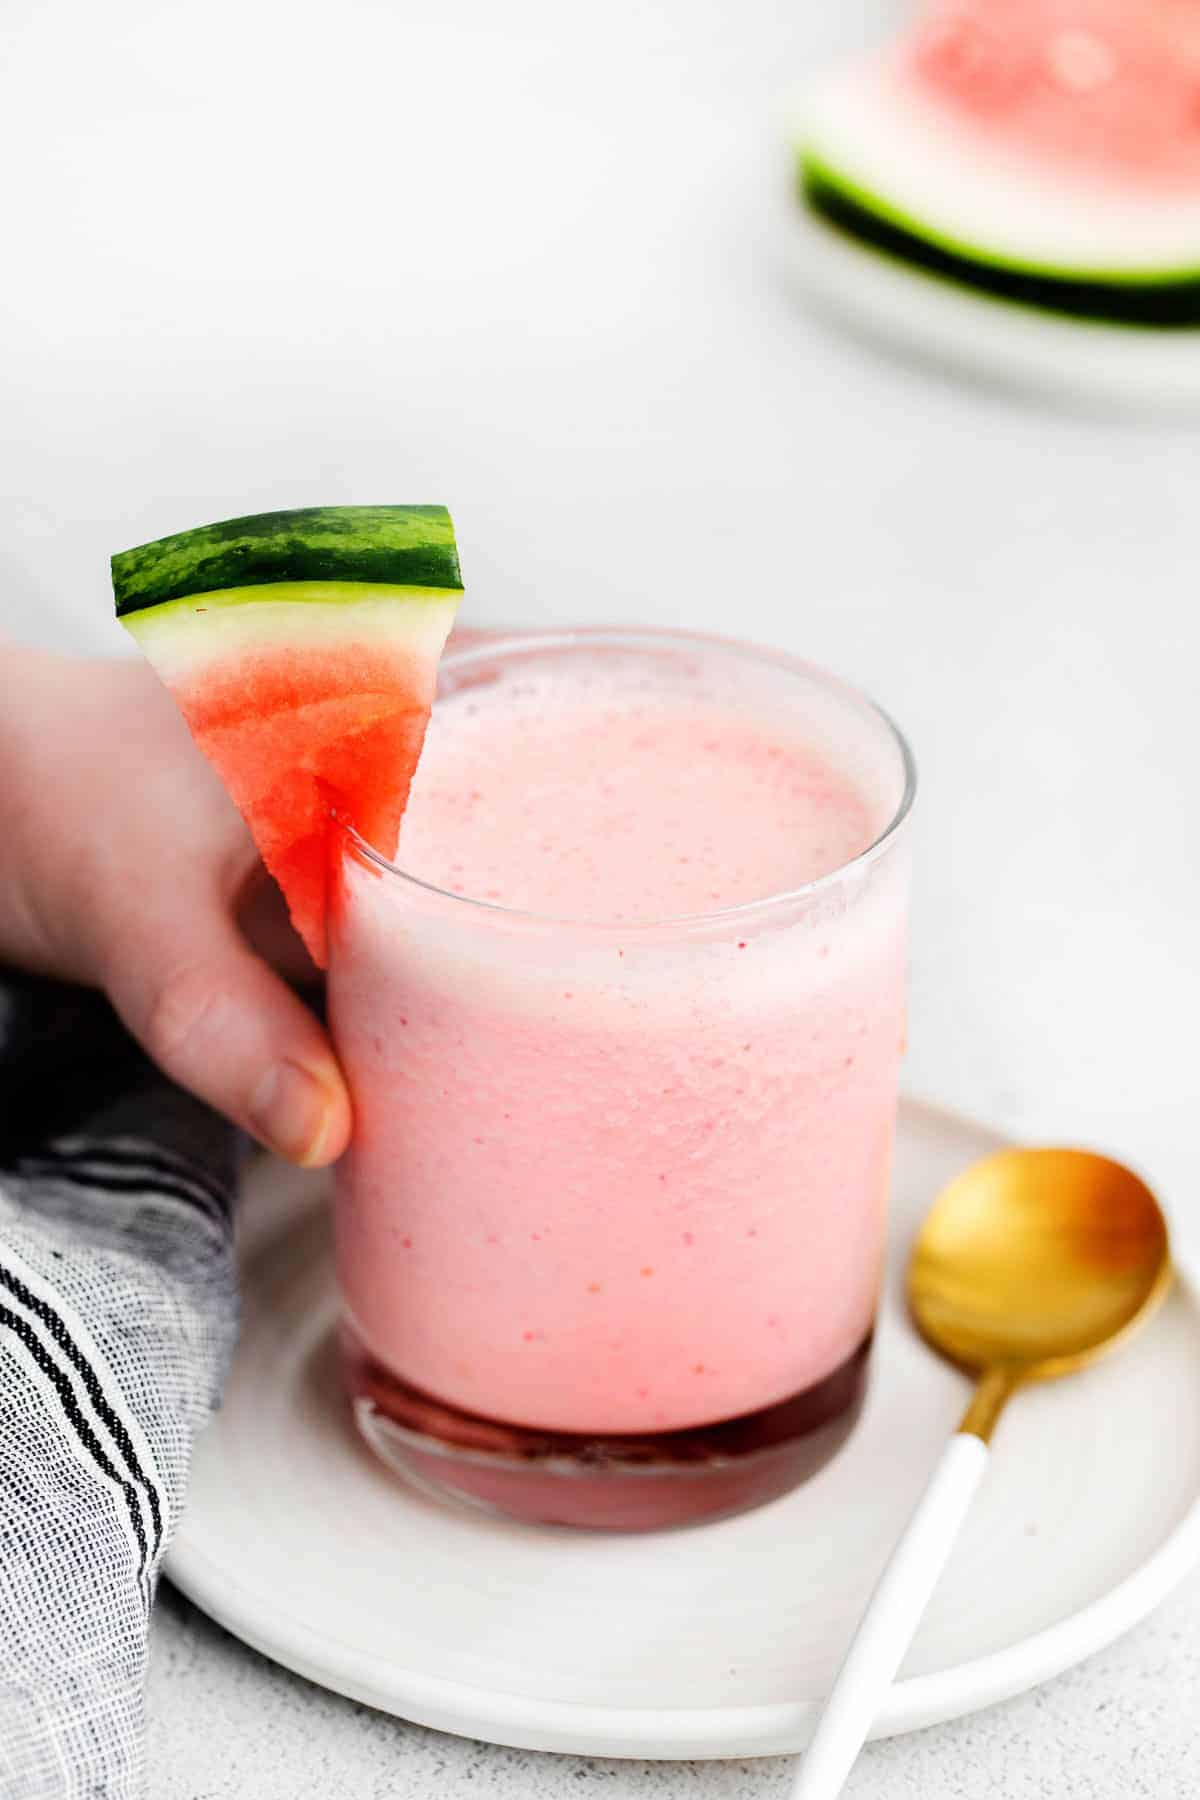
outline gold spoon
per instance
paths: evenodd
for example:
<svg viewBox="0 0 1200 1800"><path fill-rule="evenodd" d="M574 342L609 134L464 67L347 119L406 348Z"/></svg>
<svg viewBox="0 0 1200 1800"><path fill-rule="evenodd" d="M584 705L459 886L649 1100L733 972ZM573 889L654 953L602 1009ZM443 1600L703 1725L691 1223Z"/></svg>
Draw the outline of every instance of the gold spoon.
<svg viewBox="0 0 1200 1800"><path fill-rule="evenodd" d="M1082 1150L1014 1149L994 1154L964 1171L939 1194L918 1235L909 1267L908 1300L917 1328L932 1347L977 1378L975 1393L871 1597L791 1790L791 1800L833 1800L840 1791L927 1605L988 1462L988 1444L1003 1407L1019 1386L1079 1371L1126 1339L1166 1295L1171 1279L1168 1232L1161 1210L1144 1182L1120 1164Z"/></svg>

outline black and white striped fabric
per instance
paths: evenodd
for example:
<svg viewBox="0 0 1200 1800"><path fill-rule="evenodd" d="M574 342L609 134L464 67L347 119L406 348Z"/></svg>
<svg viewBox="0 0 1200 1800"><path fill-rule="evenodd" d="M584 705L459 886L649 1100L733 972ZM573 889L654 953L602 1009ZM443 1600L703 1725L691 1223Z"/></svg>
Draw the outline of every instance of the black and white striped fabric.
<svg viewBox="0 0 1200 1800"><path fill-rule="evenodd" d="M180 1510L194 1435L217 1403L236 1332L236 1294L230 1217L238 1148L232 1128L163 1080L123 1034L100 997L0 971L0 1800L138 1800L145 1794L143 1696L149 1616L160 1562Z"/></svg>

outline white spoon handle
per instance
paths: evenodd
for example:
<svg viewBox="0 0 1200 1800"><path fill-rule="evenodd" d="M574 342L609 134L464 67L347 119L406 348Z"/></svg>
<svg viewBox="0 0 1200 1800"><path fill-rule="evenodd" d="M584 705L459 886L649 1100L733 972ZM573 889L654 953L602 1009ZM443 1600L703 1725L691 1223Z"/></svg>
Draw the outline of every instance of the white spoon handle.
<svg viewBox="0 0 1200 1800"><path fill-rule="evenodd" d="M914 1634L949 1555L989 1460L988 1446L975 1434L961 1431L951 1438L927 1487L878 1582L845 1657L790 1794L792 1800L833 1800L840 1792Z"/></svg>

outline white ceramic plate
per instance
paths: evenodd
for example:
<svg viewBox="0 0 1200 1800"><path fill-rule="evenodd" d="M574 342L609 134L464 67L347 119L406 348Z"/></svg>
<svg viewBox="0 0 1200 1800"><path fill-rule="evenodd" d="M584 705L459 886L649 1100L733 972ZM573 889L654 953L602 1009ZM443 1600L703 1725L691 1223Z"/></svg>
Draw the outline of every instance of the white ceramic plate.
<svg viewBox="0 0 1200 1800"><path fill-rule="evenodd" d="M894 1246L870 1399L862 1422L841 1455L804 1488L752 1515L666 1535L628 1538L529 1528L428 1501L387 1474L357 1442L338 1397L331 1336L335 1314L324 1181L264 1161L255 1168L245 1210L245 1324L225 1408L198 1445L188 1511L168 1562L171 1578L216 1620L263 1652L317 1682L378 1707L448 1731L535 1749L640 1757L742 1757L800 1749L875 1577L963 1404L967 1384L915 1339L901 1312L901 1275L910 1231L939 1186L999 1140L970 1122L908 1102L901 1111ZM998 1433L993 1466L875 1732L883 1736L947 1719L1031 1687L1112 1640L1158 1603L1200 1557L1200 1317L1193 1287L1181 1283L1147 1330L1125 1352L1084 1375L1019 1396Z"/></svg>
<svg viewBox="0 0 1200 1800"><path fill-rule="evenodd" d="M1067 400L1137 412L1200 410L1200 328L1170 330L1119 326L1066 318L973 291L923 272L852 240L797 204L780 223L781 260L786 278L811 300L870 337L906 349L926 361L975 374L1005 386L1041 391Z"/></svg>

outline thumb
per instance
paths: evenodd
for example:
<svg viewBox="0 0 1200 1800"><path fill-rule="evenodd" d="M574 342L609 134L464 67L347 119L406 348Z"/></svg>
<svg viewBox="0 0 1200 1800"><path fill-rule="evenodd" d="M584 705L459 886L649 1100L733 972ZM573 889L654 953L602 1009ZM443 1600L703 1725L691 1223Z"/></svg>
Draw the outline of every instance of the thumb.
<svg viewBox="0 0 1200 1800"><path fill-rule="evenodd" d="M334 1160L346 1146L351 1130L351 1108L345 1084L325 1032L296 995L247 947L217 893L205 901L197 893L189 905L156 894L140 914L137 931L103 960L103 984L118 1014L152 1059L175 1081L228 1116L271 1149L301 1166L316 1167Z"/></svg>

